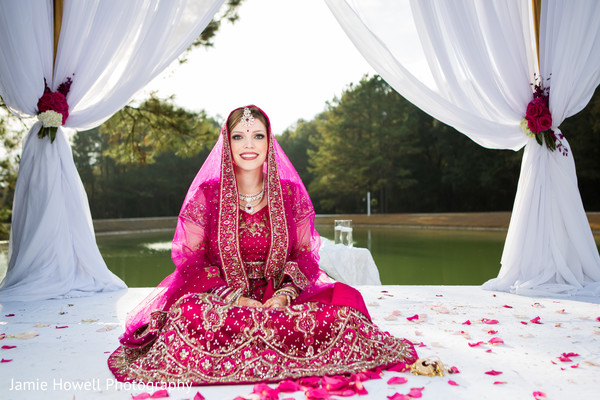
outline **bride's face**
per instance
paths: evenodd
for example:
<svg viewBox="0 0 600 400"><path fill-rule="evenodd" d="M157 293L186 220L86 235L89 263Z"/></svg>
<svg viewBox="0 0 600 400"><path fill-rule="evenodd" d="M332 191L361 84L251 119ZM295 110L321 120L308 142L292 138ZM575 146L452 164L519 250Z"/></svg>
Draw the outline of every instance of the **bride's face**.
<svg viewBox="0 0 600 400"><path fill-rule="evenodd" d="M240 169L248 171L260 169L265 161L268 149L268 140L267 131L265 125L257 118L251 127L246 127L239 123L235 126L230 134L230 141L234 164Z"/></svg>

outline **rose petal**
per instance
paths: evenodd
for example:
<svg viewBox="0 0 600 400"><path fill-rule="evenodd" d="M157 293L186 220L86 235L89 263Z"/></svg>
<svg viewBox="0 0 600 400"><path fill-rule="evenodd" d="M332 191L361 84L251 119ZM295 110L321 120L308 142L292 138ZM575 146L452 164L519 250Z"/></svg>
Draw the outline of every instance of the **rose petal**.
<svg viewBox="0 0 600 400"><path fill-rule="evenodd" d="M417 320L419 319L419 315L417 314L416 314L411 317L410 317L405 318L409 321Z"/></svg>
<svg viewBox="0 0 600 400"><path fill-rule="evenodd" d="M137 395L131 395L133 400L142 400L150 398L150 393L144 392Z"/></svg>
<svg viewBox="0 0 600 400"><path fill-rule="evenodd" d="M330 395L329 395L328 391L322 388L311 388L305 392L305 397L306 395L307 400L327 400L331 399Z"/></svg>
<svg viewBox="0 0 600 400"><path fill-rule="evenodd" d="M576 357L580 355L576 353L568 352L570 353L562 353L563 356L568 357Z"/></svg>
<svg viewBox="0 0 600 400"><path fill-rule="evenodd" d="M536 324L542 324L541 320L540 322L540 317L538 316L530 320L531 323Z"/></svg>
<svg viewBox="0 0 600 400"><path fill-rule="evenodd" d="M467 320L461 324L465 325L471 325L471 321L470 320Z"/></svg>
<svg viewBox="0 0 600 400"><path fill-rule="evenodd" d="M489 330L487 333L491 335L498 333L498 331L496 330Z"/></svg>
<svg viewBox="0 0 600 400"><path fill-rule="evenodd" d="M577 363L572 365L571 364L571 368L578 368L579 366L579 364Z"/></svg>
<svg viewBox="0 0 600 400"><path fill-rule="evenodd" d="M482 341L480 341L476 343L469 343L467 344L471 347L477 347L485 343Z"/></svg>
<svg viewBox="0 0 600 400"><path fill-rule="evenodd" d="M260 395L260 398L270 399L271 398L279 398L277 389L272 388L266 384L264 383L260 383L255 385L254 385L252 393Z"/></svg>
<svg viewBox="0 0 600 400"><path fill-rule="evenodd" d="M502 384L507 384L507 382L505 381L496 381L492 383L495 385Z"/></svg>
<svg viewBox="0 0 600 400"><path fill-rule="evenodd" d="M459 386L459 384L452 380L449 380L448 383L449 384L453 386Z"/></svg>
<svg viewBox="0 0 600 400"><path fill-rule="evenodd" d="M547 397L546 394L540 391L537 391L533 392L533 395L536 400L538 400L542 398L546 398Z"/></svg>
<svg viewBox="0 0 600 400"><path fill-rule="evenodd" d="M2 358L0 361L0 363L5 363L13 361L12 359L6 359Z"/></svg>
<svg viewBox="0 0 600 400"><path fill-rule="evenodd" d="M337 390L348 387L351 381L347 378L342 377L338 377L322 376L322 387L328 391Z"/></svg>
<svg viewBox="0 0 600 400"><path fill-rule="evenodd" d="M408 380L404 377L391 377L387 382L387 384L391 385L392 384L404 384L408 382Z"/></svg>
<svg viewBox="0 0 600 400"><path fill-rule="evenodd" d="M56 329L63 329L68 328L68 326L55 326Z"/></svg>
<svg viewBox="0 0 600 400"><path fill-rule="evenodd" d="M524 321L519 321L522 323L520 324L527 325L528 323Z"/></svg>
<svg viewBox="0 0 600 400"><path fill-rule="evenodd" d="M15 315L16 314L13 313L5 315L5 317L14 317Z"/></svg>
<svg viewBox="0 0 600 400"><path fill-rule="evenodd" d="M424 388L425 387L420 387L422 388L411 388L408 394L409 397L414 398L418 398L422 397L422 392Z"/></svg>
<svg viewBox="0 0 600 400"><path fill-rule="evenodd" d="M281 382L280 382L276 389L280 392L295 392L300 390L300 386L297 382L290 380L285 380Z"/></svg>
<svg viewBox="0 0 600 400"><path fill-rule="evenodd" d="M507 305L503 305L504 308L514 308L511 306Z"/></svg>
<svg viewBox="0 0 600 400"><path fill-rule="evenodd" d="M562 355L564 356L559 356L558 359L563 362L572 362L572 361L569 357Z"/></svg>
<svg viewBox="0 0 600 400"><path fill-rule="evenodd" d="M494 376L502 374L502 372L500 371L491 370L484 373L486 374Z"/></svg>
<svg viewBox="0 0 600 400"><path fill-rule="evenodd" d="M193 399L194 400L205 400L205 397L204 396L199 393L201 392L197 392Z"/></svg>
<svg viewBox="0 0 600 400"><path fill-rule="evenodd" d="M386 397L390 400L410 400L410 397L406 395L398 393L393 394L395 395L388 396Z"/></svg>
<svg viewBox="0 0 600 400"><path fill-rule="evenodd" d="M5 349L12 349L18 347L16 346L4 345L0 348Z"/></svg>
<svg viewBox="0 0 600 400"><path fill-rule="evenodd" d="M460 373L460 372L457 367L453 366L448 370L449 373L454 374Z"/></svg>
<svg viewBox="0 0 600 400"><path fill-rule="evenodd" d="M490 344L495 345L504 344L504 342L501 338L497 337L495 337L489 340L489 342Z"/></svg>
<svg viewBox="0 0 600 400"><path fill-rule="evenodd" d="M491 319L484 318L480 321L486 324L498 324L499 322L498 320L492 319Z"/></svg>

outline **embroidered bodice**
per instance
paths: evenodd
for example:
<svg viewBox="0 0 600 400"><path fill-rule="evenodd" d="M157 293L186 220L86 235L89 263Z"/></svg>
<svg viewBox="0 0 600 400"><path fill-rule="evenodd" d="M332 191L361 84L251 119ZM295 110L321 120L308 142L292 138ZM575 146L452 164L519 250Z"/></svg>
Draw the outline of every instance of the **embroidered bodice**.
<svg viewBox="0 0 600 400"><path fill-rule="evenodd" d="M245 263L250 262L265 261L268 255L270 244L270 231L268 207L265 207L255 213L251 214L244 212L240 212L239 233L240 250L242 259Z"/></svg>

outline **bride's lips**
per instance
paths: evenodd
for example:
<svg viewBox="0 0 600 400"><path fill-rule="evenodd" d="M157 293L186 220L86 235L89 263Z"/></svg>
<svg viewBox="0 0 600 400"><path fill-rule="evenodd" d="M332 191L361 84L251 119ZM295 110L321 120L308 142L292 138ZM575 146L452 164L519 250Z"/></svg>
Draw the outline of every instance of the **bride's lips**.
<svg viewBox="0 0 600 400"><path fill-rule="evenodd" d="M256 153L241 153L240 156L242 159L247 160L253 160L257 158L258 156L258 154Z"/></svg>

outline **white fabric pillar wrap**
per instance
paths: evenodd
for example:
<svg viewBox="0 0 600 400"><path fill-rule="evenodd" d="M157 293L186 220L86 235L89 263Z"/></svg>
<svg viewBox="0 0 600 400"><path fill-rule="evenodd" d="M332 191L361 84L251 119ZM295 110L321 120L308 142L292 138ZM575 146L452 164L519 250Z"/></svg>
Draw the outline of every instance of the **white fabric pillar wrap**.
<svg viewBox="0 0 600 400"><path fill-rule="evenodd" d="M0 301L33 301L50 298L78 296L101 291L111 291L126 288L125 284L108 270L96 245L87 197L76 169L65 133L66 128L85 130L99 125L120 109L142 88L183 52L196 39L218 10L224 0L65 0L60 37L53 76L52 71L53 53L52 0L9 0L0 2L0 84L0 94L11 111L20 116L29 117L37 115L37 102L44 92L44 77L53 92L70 77L73 83L66 98L69 105L69 116L64 126L58 128L56 139L52 144L48 136L40 140L37 136L42 124L36 122L23 140L23 148L14 200L7 274L0 286Z"/></svg>
<svg viewBox="0 0 600 400"><path fill-rule="evenodd" d="M373 68L399 93L427 113L453 127L484 147L499 149L525 150L513 212L498 277L485 283L483 288L532 295L600 295L600 259L578 190L572 152L565 156L559 151L552 152L521 132L520 124L532 95L531 83L538 72L534 37L531 28L531 3L520 0L491 2L486 0L415 0L411 1L371 0L325 0L346 33ZM541 73L550 87L550 107L556 132L564 119L580 111L589 101L600 80L600 2L592 0L542 2L540 46L541 50ZM564 138L562 142L568 149L568 143Z"/></svg>

